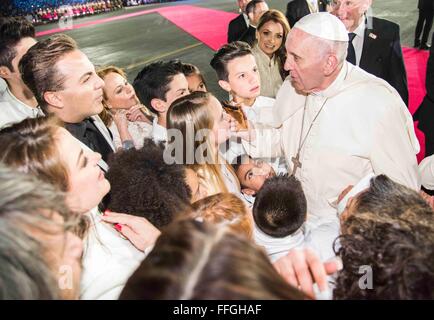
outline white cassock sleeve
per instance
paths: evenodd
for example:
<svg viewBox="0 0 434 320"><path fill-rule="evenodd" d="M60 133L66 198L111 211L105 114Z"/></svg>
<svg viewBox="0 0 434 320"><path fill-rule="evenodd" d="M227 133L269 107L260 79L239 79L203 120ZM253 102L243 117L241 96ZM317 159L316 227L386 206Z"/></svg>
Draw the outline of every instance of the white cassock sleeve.
<svg viewBox="0 0 434 320"><path fill-rule="evenodd" d="M282 126L279 128L272 128L274 127L259 124L255 124L255 140L250 142L243 140L242 141L245 150L247 154L253 158L272 158L281 157L283 153L281 137L282 135Z"/></svg>
<svg viewBox="0 0 434 320"><path fill-rule="evenodd" d="M422 161L419 165L419 169L421 177L421 183L425 188L430 190L434 190L434 155L426 158L422 160Z"/></svg>
<svg viewBox="0 0 434 320"><path fill-rule="evenodd" d="M415 135L413 122L410 114L405 107L395 107L387 106L381 116L383 118L378 123L373 138L370 158L374 174L384 174L393 180L399 183L418 191L420 190L420 180L416 156L419 151L419 144Z"/></svg>

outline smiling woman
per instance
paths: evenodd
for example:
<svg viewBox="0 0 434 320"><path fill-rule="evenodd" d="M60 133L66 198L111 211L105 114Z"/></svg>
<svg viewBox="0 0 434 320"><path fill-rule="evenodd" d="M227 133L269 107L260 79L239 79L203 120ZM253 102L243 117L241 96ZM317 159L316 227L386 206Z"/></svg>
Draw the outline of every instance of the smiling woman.
<svg viewBox="0 0 434 320"><path fill-rule="evenodd" d="M285 62L286 56L285 43L287 35L290 29L285 16L279 10L269 10L262 15L257 26L256 37L256 41L253 45L252 52L255 57L261 79L261 95L274 98L282 83L287 74L283 67Z"/></svg>
<svg viewBox="0 0 434 320"><path fill-rule="evenodd" d="M103 91L103 102L104 110L99 114L105 125L109 128L113 135L113 139L116 149L128 149L134 146L137 148L143 147L144 138L151 136L152 126L150 122L152 118L150 111L140 103L134 89L127 79L126 75L122 69L114 66L109 66L101 68L97 72L98 76L103 79L105 85ZM143 110L147 111L146 116Z"/></svg>

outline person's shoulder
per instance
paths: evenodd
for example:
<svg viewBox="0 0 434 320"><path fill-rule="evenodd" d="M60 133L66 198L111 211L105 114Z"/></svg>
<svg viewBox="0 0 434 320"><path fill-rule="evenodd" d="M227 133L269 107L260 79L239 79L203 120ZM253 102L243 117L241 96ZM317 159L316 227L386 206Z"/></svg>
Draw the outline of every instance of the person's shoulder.
<svg viewBox="0 0 434 320"><path fill-rule="evenodd" d="M385 19L374 17L372 17L372 23L373 29L377 31L375 32L381 33L385 35L393 35L397 33L399 34L400 26L396 23Z"/></svg>
<svg viewBox="0 0 434 320"><path fill-rule="evenodd" d="M263 96L258 96L257 99L258 104L263 105L268 105L272 106L275 103L276 99L274 98Z"/></svg>
<svg viewBox="0 0 434 320"><path fill-rule="evenodd" d="M244 18L242 14L239 14L239 15L232 19L229 23L229 25L232 25L240 23L240 21L244 20Z"/></svg>
<svg viewBox="0 0 434 320"><path fill-rule="evenodd" d="M291 0L293 1L289 1L287 5L287 8L292 8L290 9L297 7L298 7L303 4L302 2L306 0Z"/></svg>
<svg viewBox="0 0 434 320"><path fill-rule="evenodd" d="M363 96L363 100L361 100L366 107L364 108L371 108L376 109L384 107L385 108L389 105L394 104L396 99L402 100L396 90L386 81L367 72L359 67L353 66L349 71L348 82L344 84L341 93L352 96L359 95ZM369 91L369 95L365 94Z"/></svg>

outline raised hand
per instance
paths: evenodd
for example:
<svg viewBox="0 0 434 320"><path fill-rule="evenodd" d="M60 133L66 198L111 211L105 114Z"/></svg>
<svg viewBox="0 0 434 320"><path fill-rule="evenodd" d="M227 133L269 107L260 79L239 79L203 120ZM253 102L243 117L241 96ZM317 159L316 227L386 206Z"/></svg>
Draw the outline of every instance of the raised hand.
<svg viewBox="0 0 434 320"><path fill-rule="evenodd" d="M102 217L101 217L103 221L114 224L116 229L123 235L139 250L143 251L150 246L153 245L161 233L161 232L146 219L144 218L126 214L112 212L107 209Z"/></svg>

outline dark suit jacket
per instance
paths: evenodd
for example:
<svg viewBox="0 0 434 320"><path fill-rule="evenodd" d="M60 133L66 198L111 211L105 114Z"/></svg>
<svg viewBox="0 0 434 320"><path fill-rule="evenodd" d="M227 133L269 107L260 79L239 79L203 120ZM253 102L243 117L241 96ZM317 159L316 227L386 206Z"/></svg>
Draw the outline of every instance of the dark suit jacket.
<svg viewBox="0 0 434 320"><path fill-rule="evenodd" d="M240 14L239 16L230 21L228 28L228 37L227 39L228 43L235 41L240 40L241 36L246 32L248 28L245 21L243 14Z"/></svg>
<svg viewBox="0 0 434 320"><path fill-rule="evenodd" d="M419 0L418 3L418 8L419 10L434 11L434 0Z"/></svg>
<svg viewBox="0 0 434 320"><path fill-rule="evenodd" d="M385 80L397 90L404 102L408 105L408 94L407 79L403 56L400 41L400 30L398 25L392 22L374 17L372 20L372 29L366 28L361 59L359 66L366 71L376 76Z"/></svg>
<svg viewBox="0 0 434 320"><path fill-rule="evenodd" d="M295 23L303 17L311 13L307 4L306 0L292 0L294 1L290 1L287 5L286 16L291 28L292 28ZM319 11L321 12L326 11L327 0L319 0L318 3Z"/></svg>
<svg viewBox="0 0 434 320"><path fill-rule="evenodd" d="M418 127L425 135L425 155L426 157L434 154L434 46L431 46L430 53L427 65L426 76L426 96L417 110L414 114L413 117L415 121L419 121ZM432 36L432 43L434 43L434 33Z"/></svg>
<svg viewBox="0 0 434 320"><path fill-rule="evenodd" d="M251 46L252 46L256 39L256 28L249 26L249 27L246 31L240 38L239 40L247 43Z"/></svg>

